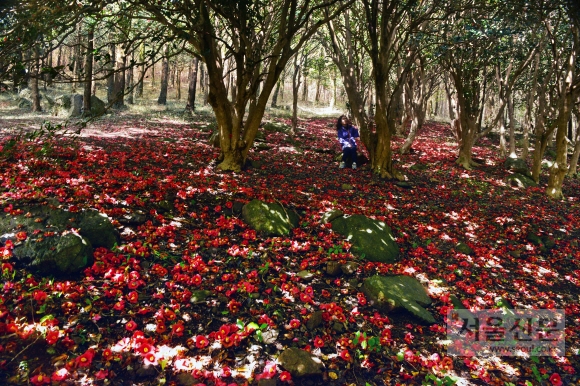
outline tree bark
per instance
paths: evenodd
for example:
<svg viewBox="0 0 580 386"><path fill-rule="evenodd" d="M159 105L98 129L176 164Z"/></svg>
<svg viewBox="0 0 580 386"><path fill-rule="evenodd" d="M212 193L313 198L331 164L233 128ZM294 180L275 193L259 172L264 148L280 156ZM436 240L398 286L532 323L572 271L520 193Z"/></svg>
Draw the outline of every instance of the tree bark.
<svg viewBox="0 0 580 386"><path fill-rule="evenodd" d="M568 177L577 177L577 167L580 156L580 111L579 109L575 109L575 114L577 123L575 139L575 144L572 156L571 155L570 166L568 170Z"/></svg>
<svg viewBox="0 0 580 386"><path fill-rule="evenodd" d="M142 63L139 69L139 82L136 88L136 95L138 98L142 98L143 96L144 87L145 71L145 45L141 44L139 52L139 61Z"/></svg>
<svg viewBox="0 0 580 386"><path fill-rule="evenodd" d="M85 76L84 86L83 101L83 111L84 115L91 115L91 99L93 79L93 59L94 37L94 24L88 25L87 38L87 47L85 57L85 70L84 68Z"/></svg>
<svg viewBox="0 0 580 386"><path fill-rule="evenodd" d="M298 121L297 117L298 103L298 94L301 81L300 71L301 67L297 57L299 56L295 55L294 67L292 88L293 92L292 115L291 123L292 121L292 135L295 135L297 131L297 127Z"/></svg>
<svg viewBox="0 0 580 386"><path fill-rule="evenodd" d="M282 81L283 80L278 80L276 87L273 94L271 105L272 108L276 108L277 107L278 93L279 95L280 85Z"/></svg>
<svg viewBox="0 0 580 386"><path fill-rule="evenodd" d="M112 104L115 98L115 81L114 72L116 60L116 45L113 43L109 43L109 61L108 65L107 88L107 100L108 104Z"/></svg>
<svg viewBox="0 0 580 386"><path fill-rule="evenodd" d="M127 103L132 105L133 103L134 105L134 69L132 64L126 71L126 86L128 91L129 91L127 95ZM133 64L134 60L134 53L132 50L131 57L131 61Z"/></svg>
<svg viewBox="0 0 580 386"><path fill-rule="evenodd" d="M115 100L114 107L120 109L125 107L124 97L125 95L125 90L126 54L124 50L117 56L116 67L117 72L115 75L115 83L114 87L115 91Z"/></svg>
<svg viewBox="0 0 580 386"><path fill-rule="evenodd" d="M192 112L195 110L195 102L196 96L197 80L198 74L199 62L198 58L194 58L192 62L188 90L188 97L186 106L186 110Z"/></svg>
<svg viewBox="0 0 580 386"><path fill-rule="evenodd" d="M160 93L156 104L166 105L167 101L167 95L169 76L169 63L167 58L168 52L168 48L166 45L164 48L164 57L162 63L161 85L160 89Z"/></svg>

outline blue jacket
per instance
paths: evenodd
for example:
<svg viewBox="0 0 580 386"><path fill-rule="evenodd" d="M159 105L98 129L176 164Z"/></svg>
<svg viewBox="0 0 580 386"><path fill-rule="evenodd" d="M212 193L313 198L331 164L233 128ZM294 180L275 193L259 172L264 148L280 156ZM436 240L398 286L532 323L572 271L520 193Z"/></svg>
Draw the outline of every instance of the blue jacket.
<svg viewBox="0 0 580 386"><path fill-rule="evenodd" d="M351 125L347 127L341 126L337 131L339 141L343 150L351 147L357 149L357 143L355 139L360 137L358 129Z"/></svg>

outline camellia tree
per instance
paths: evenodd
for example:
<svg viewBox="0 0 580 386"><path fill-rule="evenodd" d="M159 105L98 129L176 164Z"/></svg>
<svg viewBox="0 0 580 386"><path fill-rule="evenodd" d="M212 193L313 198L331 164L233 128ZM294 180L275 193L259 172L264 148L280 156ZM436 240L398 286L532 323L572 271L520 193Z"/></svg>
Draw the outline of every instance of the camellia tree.
<svg viewBox="0 0 580 386"><path fill-rule="evenodd" d="M215 113L219 134L221 153L218 166L221 170L238 171L243 167L256 135L271 93L288 62L314 34L323 25L351 5L354 1L322 0L311 1L287 0L264 1L246 0L233 2L228 0L213 1L199 0L184 2L143 0L139 1L126 1L142 16L165 26L169 35L174 39L187 42L193 48L191 52L205 63L209 80L209 101ZM235 77L235 97L231 97L225 82L226 77L224 63L226 58L233 58Z"/></svg>

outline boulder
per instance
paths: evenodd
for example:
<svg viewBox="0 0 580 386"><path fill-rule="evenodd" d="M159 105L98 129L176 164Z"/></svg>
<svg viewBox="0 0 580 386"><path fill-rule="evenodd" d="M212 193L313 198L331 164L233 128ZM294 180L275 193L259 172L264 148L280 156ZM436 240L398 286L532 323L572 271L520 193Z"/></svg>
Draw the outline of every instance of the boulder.
<svg viewBox="0 0 580 386"><path fill-rule="evenodd" d="M70 97L71 105L68 111L68 117L79 117L82 115L83 101L83 95L78 94L74 94Z"/></svg>
<svg viewBox="0 0 580 386"><path fill-rule="evenodd" d="M22 109L28 109L32 108L32 101L26 98L19 98L18 101L18 107Z"/></svg>
<svg viewBox="0 0 580 386"><path fill-rule="evenodd" d="M504 162L504 168L515 173L518 173L528 177L532 176L527 164L525 160L520 158L516 158L508 157Z"/></svg>
<svg viewBox="0 0 580 386"><path fill-rule="evenodd" d="M266 122L263 126L264 130L270 132L274 132L289 133L291 130L291 126L288 125L283 123L277 122Z"/></svg>
<svg viewBox="0 0 580 386"><path fill-rule="evenodd" d="M93 260L92 254L93 250L90 244L86 239L79 235L74 233L69 233L58 237L47 237L40 241L35 238L29 238L23 243L15 247L13 251L13 255L17 262L22 265L41 274L56 275L68 275L77 273L81 271L86 267L92 264Z"/></svg>
<svg viewBox="0 0 580 386"><path fill-rule="evenodd" d="M390 228L383 222L371 219L362 215L341 216L331 222L333 231L345 236L352 245L352 251L355 255L363 257L370 261L376 262L393 263L399 260L399 248L395 241Z"/></svg>
<svg viewBox="0 0 580 386"><path fill-rule="evenodd" d="M100 247L111 248L115 245L120 243L120 237L117 231L106 217L95 211L70 212L47 205L24 207L24 214L15 216L7 213L0 215L0 240L4 242L9 239L15 242L14 255L18 263L23 267L42 274L67 275L79 272L92 263L92 254L93 248ZM18 242L15 236L18 231L27 233L27 239L23 242ZM78 234L72 231L73 228L78 230Z"/></svg>
<svg viewBox="0 0 580 386"><path fill-rule="evenodd" d="M432 314L423 307L431 304L431 300L422 284L417 280L411 277L403 275L395 276L385 276L375 275L365 280L362 287L362 291L368 298L370 304L382 310L389 311L399 308L404 308L427 323L434 323L436 322Z"/></svg>
<svg viewBox="0 0 580 386"><path fill-rule="evenodd" d="M299 377L315 375L321 375L323 366L321 362L316 360L307 352L298 348L288 348L282 352L278 358L280 365L294 377Z"/></svg>
<svg viewBox="0 0 580 386"><path fill-rule="evenodd" d="M323 224L325 224L330 223L337 218L343 216L344 214L342 211L334 209L324 213L322 216L321 220Z"/></svg>
<svg viewBox="0 0 580 386"><path fill-rule="evenodd" d="M120 237L118 233L106 216L96 211L92 210L83 212L79 219L78 226L80 229L79 233L89 241L93 247L104 247L108 249L112 249L116 245L120 244Z"/></svg>
<svg viewBox="0 0 580 386"><path fill-rule="evenodd" d="M244 206L242 210L242 216L245 222L253 229L270 236L281 236L288 235L292 229L298 226L299 222L299 217L293 210L287 210L281 205L277 203L266 203L259 200L254 200Z"/></svg>
<svg viewBox="0 0 580 386"><path fill-rule="evenodd" d="M516 173L515 173L506 177L507 183L511 186L522 188L534 187L537 186L536 182L532 179L522 174Z"/></svg>
<svg viewBox="0 0 580 386"><path fill-rule="evenodd" d="M96 116L100 116L106 113L106 104L96 96L92 95L91 98L91 115Z"/></svg>

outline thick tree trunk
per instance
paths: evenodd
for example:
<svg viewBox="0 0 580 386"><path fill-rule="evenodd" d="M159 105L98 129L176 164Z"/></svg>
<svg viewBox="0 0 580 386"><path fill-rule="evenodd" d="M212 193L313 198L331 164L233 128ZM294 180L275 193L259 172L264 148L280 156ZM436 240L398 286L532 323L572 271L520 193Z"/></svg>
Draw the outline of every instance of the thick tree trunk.
<svg viewBox="0 0 580 386"><path fill-rule="evenodd" d="M164 49L164 57L162 63L161 85L160 89L160 93L158 98L157 103L161 105L166 105L167 101L167 96L169 77L169 63L167 58L168 50L167 45Z"/></svg>
<svg viewBox="0 0 580 386"><path fill-rule="evenodd" d="M550 174L548 184L546 191L547 195L553 198L558 199L563 198L562 187L564 180L568 171L567 158L567 137L568 122L570 118L573 99L570 91L565 90L569 92L564 96L558 112L556 138L556 158L550 170Z"/></svg>
<svg viewBox="0 0 580 386"><path fill-rule="evenodd" d="M117 62L116 66L117 72L115 76L115 100L114 107L120 109L125 107L125 103L124 99L125 93L125 80L126 54L123 50L117 57Z"/></svg>
<svg viewBox="0 0 580 386"><path fill-rule="evenodd" d="M195 102L196 96L197 80L198 74L199 62L198 58L194 58L192 62L188 90L188 97L186 106L186 110L192 112L195 110Z"/></svg>
<svg viewBox="0 0 580 386"><path fill-rule="evenodd" d="M94 24L88 25L87 40L87 47L85 57L85 70L84 68L85 76L84 86L83 101L83 109L84 115L91 115L91 99L93 79L93 58L94 36Z"/></svg>
<svg viewBox="0 0 580 386"><path fill-rule="evenodd" d="M77 30L76 42L74 50L74 65L73 70L74 76L74 80L72 84L72 89L75 90L77 86L82 87L82 82L81 77L82 67L84 64L82 60L82 53L81 49L82 39L82 23L78 23Z"/></svg>
<svg viewBox="0 0 580 386"><path fill-rule="evenodd" d="M575 139L575 144L572 156L571 155L570 166L568 170L568 177L577 177L577 167L580 156L580 110L576 110L575 113L577 123Z"/></svg>

